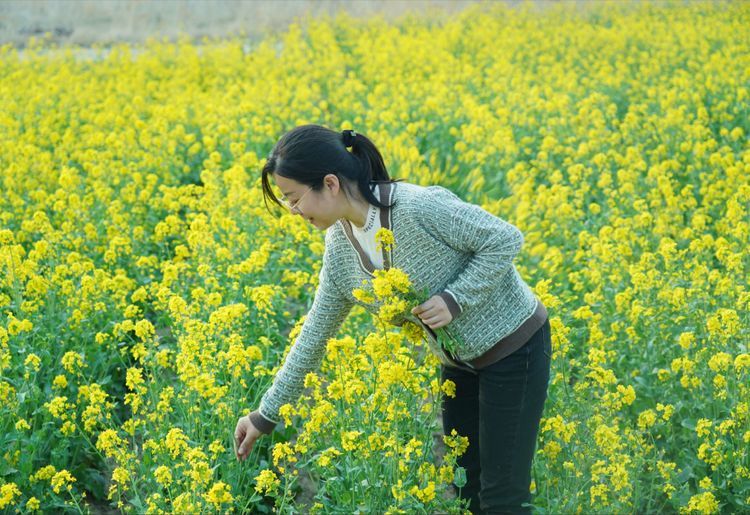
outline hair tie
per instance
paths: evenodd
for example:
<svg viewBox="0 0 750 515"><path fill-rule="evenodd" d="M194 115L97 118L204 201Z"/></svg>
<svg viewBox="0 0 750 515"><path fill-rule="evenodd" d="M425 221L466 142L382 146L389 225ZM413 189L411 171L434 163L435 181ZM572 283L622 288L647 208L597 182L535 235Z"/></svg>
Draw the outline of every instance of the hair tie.
<svg viewBox="0 0 750 515"><path fill-rule="evenodd" d="M343 140L345 147L349 148L353 145L355 137L356 137L356 132L350 129L346 129L342 131Z"/></svg>

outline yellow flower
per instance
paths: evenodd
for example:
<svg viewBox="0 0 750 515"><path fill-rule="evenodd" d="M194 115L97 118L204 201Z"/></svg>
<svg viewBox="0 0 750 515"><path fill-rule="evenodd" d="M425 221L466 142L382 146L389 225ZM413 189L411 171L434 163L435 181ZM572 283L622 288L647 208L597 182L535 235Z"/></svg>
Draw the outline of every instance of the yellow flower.
<svg viewBox="0 0 750 515"><path fill-rule="evenodd" d="M321 385L319 376L315 372L310 372L305 376L303 384L305 388L317 388Z"/></svg>
<svg viewBox="0 0 750 515"><path fill-rule="evenodd" d="M269 284L248 288L247 293L250 298L253 302L258 310L263 314L268 314L273 311L272 304L278 290L278 286Z"/></svg>
<svg viewBox="0 0 750 515"><path fill-rule="evenodd" d="M187 437L180 428L172 428L168 433L165 441L167 449L170 451L172 458L175 458L188 449Z"/></svg>
<svg viewBox="0 0 750 515"><path fill-rule="evenodd" d="M132 367L127 369L126 376L126 385L129 389L134 391L138 389L139 386L143 385L144 381L142 373L142 369L136 367Z"/></svg>
<svg viewBox="0 0 750 515"><path fill-rule="evenodd" d="M403 456L404 460L408 460L411 458L411 454L414 453L417 458L421 457L423 453L422 448L422 442L416 438L412 438L403 449Z"/></svg>
<svg viewBox="0 0 750 515"><path fill-rule="evenodd" d="M52 465L48 465L39 469L32 477L34 481L47 480L52 478L56 472L56 468Z"/></svg>
<svg viewBox="0 0 750 515"><path fill-rule="evenodd" d="M154 476L157 483L167 488L173 481L172 474L169 468L164 465L159 465L154 472Z"/></svg>
<svg viewBox="0 0 750 515"><path fill-rule="evenodd" d="M61 359L61 363L66 371L71 374L75 373L76 369L80 369L88 366L84 363L82 355L76 352L72 351L67 351Z"/></svg>
<svg viewBox="0 0 750 515"><path fill-rule="evenodd" d="M397 501L401 501L406 497L406 493L403 488L403 481L399 478L396 485L391 486L391 492L393 496Z"/></svg>
<svg viewBox="0 0 750 515"><path fill-rule="evenodd" d="M352 295L359 301L367 304L371 304L375 302L375 298L372 293L364 289L358 288L352 289Z"/></svg>
<svg viewBox="0 0 750 515"><path fill-rule="evenodd" d="M455 382L449 379L445 379L441 386L441 389L445 395L451 398L455 398L456 391L456 387Z"/></svg>
<svg viewBox="0 0 750 515"><path fill-rule="evenodd" d="M212 459L216 459L219 455L225 451L225 447L220 439L216 439L211 442L208 448L212 455Z"/></svg>
<svg viewBox="0 0 750 515"><path fill-rule="evenodd" d="M396 268L390 268L386 270L382 269L375 270L371 282L373 290L377 298L381 299L393 295L395 290L405 294L410 291L412 284L408 276L403 270Z"/></svg>
<svg viewBox="0 0 750 515"><path fill-rule="evenodd" d="M75 406L67 402L67 397L61 396L57 396L53 398L53 399L46 403L44 405L52 416L56 418L64 419L69 416L67 412Z"/></svg>
<svg viewBox="0 0 750 515"><path fill-rule="evenodd" d="M279 487L280 481L272 470L265 469L258 474L255 478L256 484L255 489L258 493L270 495Z"/></svg>
<svg viewBox="0 0 750 515"><path fill-rule="evenodd" d="M130 479L130 474L128 470L122 467L116 467L112 473L112 481L119 484L122 487L126 487Z"/></svg>
<svg viewBox="0 0 750 515"><path fill-rule="evenodd" d="M20 497L21 493L18 487L15 483L7 483L0 486L0 509L4 509L14 502L15 497Z"/></svg>
<svg viewBox="0 0 750 515"><path fill-rule="evenodd" d="M688 350L695 341L695 337L693 332L682 332L679 337L679 345L684 349Z"/></svg>
<svg viewBox="0 0 750 515"><path fill-rule="evenodd" d="M401 327L401 331L408 341L415 345L420 344L424 341L425 336L425 331L422 327L417 324L407 320L403 324Z"/></svg>
<svg viewBox="0 0 750 515"><path fill-rule="evenodd" d="M651 409L647 409L639 414L638 421L638 427L641 429L646 429L654 425L656 421L656 413Z"/></svg>
<svg viewBox="0 0 750 515"><path fill-rule="evenodd" d="M447 447L451 448L455 456L460 456L465 452L469 445L468 437L459 435L456 430L457 429L452 429L450 435L443 435L443 440Z"/></svg>
<svg viewBox="0 0 750 515"><path fill-rule="evenodd" d="M439 469L438 473L438 477L441 483L451 484L454 478L454 474L453 467L449 465L442 465Z"/></svg>
<svg viewBox="0 0 750 515"><path fill-rule="evenodd" d="M697 512L704 514L711 514L719 512L719 504L712 492L703 492L703 493L692 496L688 502L687 507L680 508L680 512L685 514Z"/></svg>
<svg viewBox="0 0 750 515"><path fill-rule="evenodd" d="M41 359L36 354L30 353L27 357L24 363L26 367L31 369L36 372L40 369Z"/></svg>
<svg viewBox="0 0 750 515"><path fill-rule="evenodd" d="M56 388L63 389L67 387L68 383L67 379L64 375L60 374L53 379L53 386Z"/></svg>
<svg viewBox="0 0 750 515"><path fill-rule="evenodd" d="M663 411L662 416L662 420L668 421L671 417L674 412L674 406L670 404L664 405L658 402L656 407L657 411Z"/></svg>
<svg viewBox="0 0 750 515"><path fill-rule="evenodd" d="M636 396L634 388L630 384L626 387L622 385L618 385L617 388L618 392L620 392L622 401L624 404L629 405L635 400Z"/></svg>
<svg viewBox="0 0 750 515"><path fill-rule="evenodd" d="M340 455L341 455L341 451L333 447L329 447L329 448L323 451L318 458L317 462L320 467L326 467L330 464L332 459Z"/></svg>
<svg viewBox="0 0 750 515"><path fill-rule="evenodd" d="M272 450L273 462L274 466L277 466L281 473L285 472L284 467L278 465L281 462L292 463L297 461L297 459L294 455L294 451L289 443L285 442L280 442L275 445Z"/></svg>
<svg viewBox="0 0 750 515"><path fill-rule="evenodd" d="M395 238L393 232L386 228L382 227L377 231L375 235L376 247L377 250L385 249L387 251L391 251L395 243Z"/></svg>
<svg viewBox="0 0 750 515"><path fill-rule="evenodd" d="M382 299L389 296L393 295L393 286L388 279L388 277L383 274L381 270L375 270L374 276L371 281L374 294L378 299Z"/></svg>
<svg viewBox="0 0 750 515"><path fill-rule="evenodd" d="M51 482L53 489L54 493L60 493L60 491L64 486L67 490L71 490L72 486L71 482L72 483L76 481L76 480L68 471L63 469L58 472L51 478Z"/></svg>
<svg viewBox="0 0 750 515"><path fill-rule="evenodd" d="M135 324L135 332L138 337L144 342L151 338L155 335L155 329L152 323L148 320L143 319Z"/></svg>
<svg viewBox="0 0 750 515"><path fill-rule="evenodd" d="M726 370L732 363L732 359L731 355L725 352L718 352L712 356L709 360L708 365L711 370L715 372L721 372Z"/></svg>
<svg viewBox="0 0 750 515"><path fill-rule="evenodd" d="M710 435L710 429L714 423L710 420L705 418L700 418L697 422L695 430L699 437L704 437Z"/></svg>
<svg viewBox="0 0 750 515"><path fill-rule="evenodd" d="M563 417L559 415L556 415L545 419L542 428L542 432L552 432L565 443L569 443L576 432L576 422L572 421L568 423L564 421Z"/></svg>
<svg viewBox="0 0 750 515"><path fill-rule="evenodd" d="M361 431L351 430L353 431L345 431L341 433L341 440L342 448L346 451L351 451L356 450L358 446L357 442L357 438L362 434Z"/></svg>
<svg viewBox="0 0 750 515"><path fill-rule="evenodd" d="M715 487L710 477L706 476L704 478L700 480L699 485L702 489L707 490L713 490Z"/></svg>
<svg viewBox="0 0 750 515"><path fill-rule="evenodd" d="M40 500L33 496L28 499L26 506L27 510L31 511L35 511L39 510L40 506ZM3 507L1 506L0 506L1 509Z"/></svg>
<svg viewBox="0 0 750 515"><path fill-rule="evenodd" d="M424 489L419 489L415 484L410 490L410 494L418 498L421 502L426 503L434 499L435 495L435 484L433 481L429 481L427 485Z"/></svg>
<svg viewBox="0 0 750 515"><path fill-rule="evenodd" d="M291 417L295 415L295 411L293 406L288 403L283 405L279 409L279 415L283 418L286 425L291 425L292 423Z"/></svg>
<svg viewBox="0 0 750 515"><path fill-rule="evenodd" d="M403 298L393 297L381 306L378 312L378 317L385 322L391 322L397 317L404 314L407 310L409 306Z"/></svg>
<svg viewBox="0 0 750 515"><path fill-rule="evenodd" d="M230 486L220 480L212 485L211 489L203 497L209 502L214 505L215 509L219 510L221 504L231 503L234 499L230 492Z"/></svg>
<svg viewBox="0 0 750 515"><path fill-rule="evenodd" d="M591 486L589 491L592 505L600 504L607 505L607 493L609 489L607 485L602 483Z"/></svg>
<svg viewBox="0 0 750 515"><path fill-rule="evenodd" d="M738 372L746 368L750 368L750 354L744 353L737 355L734 361L734 367Z"/></svg>

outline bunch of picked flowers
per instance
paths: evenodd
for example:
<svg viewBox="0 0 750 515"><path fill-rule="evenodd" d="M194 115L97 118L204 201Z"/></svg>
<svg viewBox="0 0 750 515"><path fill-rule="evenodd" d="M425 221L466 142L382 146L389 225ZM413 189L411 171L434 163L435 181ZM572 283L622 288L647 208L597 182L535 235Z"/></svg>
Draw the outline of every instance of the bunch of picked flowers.
<svg viewBox="0 0 750 515"><path fill-rule="evenodd" d="M411 313L412 308L423 303L431 297L426 287L419 291L414 287L406 273L398 268L392 267L384 270L380 269L375 270L371 280L363 280L361 288L355 288L352 292L353 296L363 303L378 306L377 317L384 322L393 325L402 325L404 321L409 321L418 327L427 326L417 317ZM431 329L435 334L438 344L453 354L460 343L460 339L450 333L444 326L436 329ZM394 244L393 232L385 228L380 228L376 234L377 249L384 248L390 253Z"/></svg>

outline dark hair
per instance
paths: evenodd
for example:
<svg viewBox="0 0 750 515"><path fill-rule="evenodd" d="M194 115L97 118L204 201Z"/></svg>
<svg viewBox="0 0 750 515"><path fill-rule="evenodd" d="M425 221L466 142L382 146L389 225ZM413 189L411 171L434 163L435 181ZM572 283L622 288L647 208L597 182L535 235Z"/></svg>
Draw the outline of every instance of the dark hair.
<svg viewBox="0 0 750 515"><path fill-rule="evenodd" d="M358 132L352 138L348 133L349 129L338 132L319 125L309 124L295 127L283 135L273 148L262 170L262 187L266 208L270 211L268 204L269 197L276 205L283 206L273 193L268 177L274 173L309 186L317 192L323 188L323 178L331 173L336 175L349 194L349 182L355 182L360 192L369 203L381 208L387 207L376 199L370 186L370 182L397 182L404 179L392 180L389 176L381 154L371 140ZM347 148L345 141L351 141L351 153Z"/></svg>

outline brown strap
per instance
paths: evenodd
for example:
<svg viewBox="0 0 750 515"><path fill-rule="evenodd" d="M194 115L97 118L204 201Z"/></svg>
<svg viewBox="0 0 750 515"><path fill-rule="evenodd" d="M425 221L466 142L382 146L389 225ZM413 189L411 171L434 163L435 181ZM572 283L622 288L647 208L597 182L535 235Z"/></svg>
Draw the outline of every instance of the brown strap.
<svg viewBox="0 0 750 515"><path fill-rule="evenodd" d="M469 364L475 368L480 369L490 365L514 352L523 346L539 328L541 328L548 316L545 306L538 300L536 309L529 319L528 319L512 333L503 338L481 356L468 361Z"/></svg>

